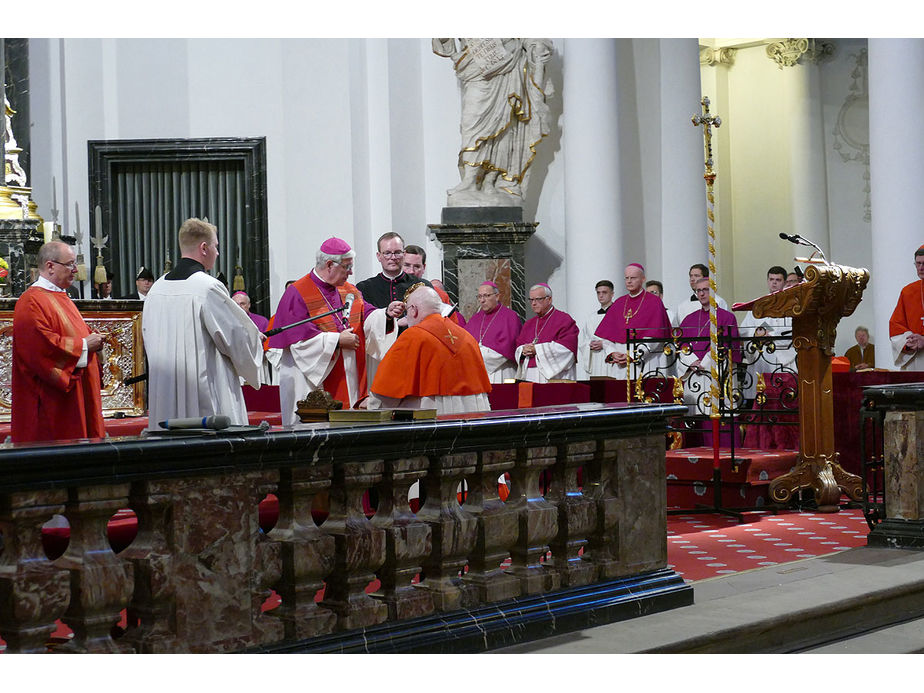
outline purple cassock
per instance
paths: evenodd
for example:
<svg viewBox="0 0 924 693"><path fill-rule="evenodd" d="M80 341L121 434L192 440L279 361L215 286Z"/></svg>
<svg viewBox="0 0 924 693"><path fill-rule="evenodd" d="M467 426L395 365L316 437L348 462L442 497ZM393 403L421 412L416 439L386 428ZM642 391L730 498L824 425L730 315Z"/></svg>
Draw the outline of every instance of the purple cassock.
<svg viewBox="0 0 924 693"><path fill-rule="evenodd" d="M292 324L303 320L310 315L306 304L295 284L291 284L285 291L277 308L273 323L274 329ZM269 341L269 347L282 349L296 343L310 339L322 332L312 321L304 324L282 332L271 337ZM310 278L319 289L330 307L325 311L342 307L343 303L337 288L323 281L312 270L309 274ZM376 308L368 303L364 303L364 318ZM342 332L345 328L344 320L335 320ZM355 298L361 298L361 294Z"/></svg>
<svg viewBox="0 0 924 693"><path fill-rule="evenodd" d="M681 326L683 334L681 344L689 344L692 352L701 360L710 350L710 318L709 309L701 309L688 314L682 321ZM734 313L716 306L717 325L720 333L724 333L736 338L739 336L737 322ZM740 362L742 357L739 343L733 343L732 352L732 362ZM723 327L728 329L722 331Z"/></svg>
<svg viewBox="0 0 924 693"><path fill-rule="evenodd" d="M252 313L248 311L248 315L260 332L265 332L267 329L269 323L268 319L258 314Z"/></svg>
<svg viewBox="0 0 924 693"><path fill-rule="evenodd" d="M635 338L656 338L669 339L671 330L671 324L661 298L643 289L637 296L631 297L627 294L616 299L608 309L595 332L595 336L620 344L627 344L627 331L635 330Z"/></svg>
<svg viewBox="0 0 924 693"><path fill-rule="evenodd" d="M579 332L578 326L570 315L553 307L544 316L535 316L526 322L521 329L516 341L516 347L531 343L555 342L567 348L576 356ZM535 356L529 358L528 367L535 367L536 363Z"/></svg>
<svg viewBox="0 0 924 693"><path fill-rule="evenodd" d="M521 330L522 320L516 312L502 304L498 304L493 312L487 313L482 310L477 311L469 320L464 327L478 342L500 354L513 362L517 345L517 338Z"/></svg>

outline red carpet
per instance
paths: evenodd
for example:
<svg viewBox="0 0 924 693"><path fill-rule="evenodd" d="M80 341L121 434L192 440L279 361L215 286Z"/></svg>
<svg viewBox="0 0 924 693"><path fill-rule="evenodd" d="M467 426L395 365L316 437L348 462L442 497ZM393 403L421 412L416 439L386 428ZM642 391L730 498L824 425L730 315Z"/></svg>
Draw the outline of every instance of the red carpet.
<svg viewBox="0 0 924 693"><path fill-rule="evenodd" d="M843 509L837 513L819 513L784 511L778 514L755 515L753 521L741 524L733 517L709 513L668 516L668 565L689 582L825 555L864 545L870 530L860 509Z"/></svg>

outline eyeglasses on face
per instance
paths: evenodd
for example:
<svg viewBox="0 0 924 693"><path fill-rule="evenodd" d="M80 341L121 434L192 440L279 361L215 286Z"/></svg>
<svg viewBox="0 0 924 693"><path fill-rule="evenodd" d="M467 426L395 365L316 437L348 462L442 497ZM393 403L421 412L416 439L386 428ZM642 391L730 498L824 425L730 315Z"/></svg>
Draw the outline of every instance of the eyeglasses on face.
<svg viewBox="0 0 924 693"><path fill-rule="evenodd" d="M542 297L535 298L531 297L529 298L529 302L533 303L551 299L551 297L549 296L544 296Z"/></svg>
<svg viewBox="0 0 924 693"><path fill-rule="evenodd" d="M77 265L76 261L72 261L67 263L65 263L55 260L51 260L51 262L67 267L72 270L77 270Z"/></svg>
<svg viewBox="0 0 924 693"><path fill-rule="evenodd" d="M335 263L348 272L352 271L355 263L351 263L348 265L341 263Z"/></svg>
<svg viewBox="0 0 924 693"><path fill-rule="evenodd" d="M381 255L386 256L384 257L394 258L403 256L406 253L402 250L403 251L389 251L381 252Z"/></svg>
<svg viewBox="0 0 924 693"><path fill-rule="evenodd" d="M495 295L494 293L478 293L477 296L479 299L482 298L489 298Z"/></svg>

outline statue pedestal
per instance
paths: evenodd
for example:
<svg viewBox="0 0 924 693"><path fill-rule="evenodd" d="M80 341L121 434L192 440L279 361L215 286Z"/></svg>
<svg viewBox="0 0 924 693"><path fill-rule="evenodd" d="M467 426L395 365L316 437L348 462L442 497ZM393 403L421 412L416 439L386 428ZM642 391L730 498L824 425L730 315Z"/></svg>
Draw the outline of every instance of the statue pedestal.
<svg viewBox="0 0 924 693"><path fill-rule="evenodd" d="M28 269L36 266L36 255L44 240L40 229L41 219L0 219L0 256L9 263L9 275L6 280L6 288L3 295L18 297L34 281Z"/></svg>
<svg viewBox="0 0 924 693"><path fill-rule="evenodd" d="M444 208L442 217L443 223L428 225L428 236L443 247L443 287L458 304L460 312L467 318L479 309L477 291L480 284L488 279L495 282L500 289L501 303L510 307L521 316L527 315L527 289L525 275L525 243L535 232L539 222L497 221L499 215L511 219L522 218L522 210L518 207L482 207L462 208Z"/></svg>

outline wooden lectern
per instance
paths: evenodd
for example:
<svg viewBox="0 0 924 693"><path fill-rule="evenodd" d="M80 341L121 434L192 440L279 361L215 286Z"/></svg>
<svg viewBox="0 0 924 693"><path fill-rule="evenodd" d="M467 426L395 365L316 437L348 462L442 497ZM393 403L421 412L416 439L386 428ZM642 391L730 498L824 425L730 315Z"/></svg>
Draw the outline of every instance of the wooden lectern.
<svg viewBox="0 0 924 693"><path fill-rule="evenodd" d="M820 512L837 512L842 491L858 502L862 497L862 479L842 469L837 460L834 443L834 422L831 361L836 335L836 327L841 318L853 313L869 280L869 270L833 265L812 264L807 269L802 283L745 304L735 304L734 310L751 310L755 317L792 317L793 346L796 350L799 387L800 453L796 467L790 472L771 481L770 496L777 503L787 503L795 491L811 487Z"/></svg>

